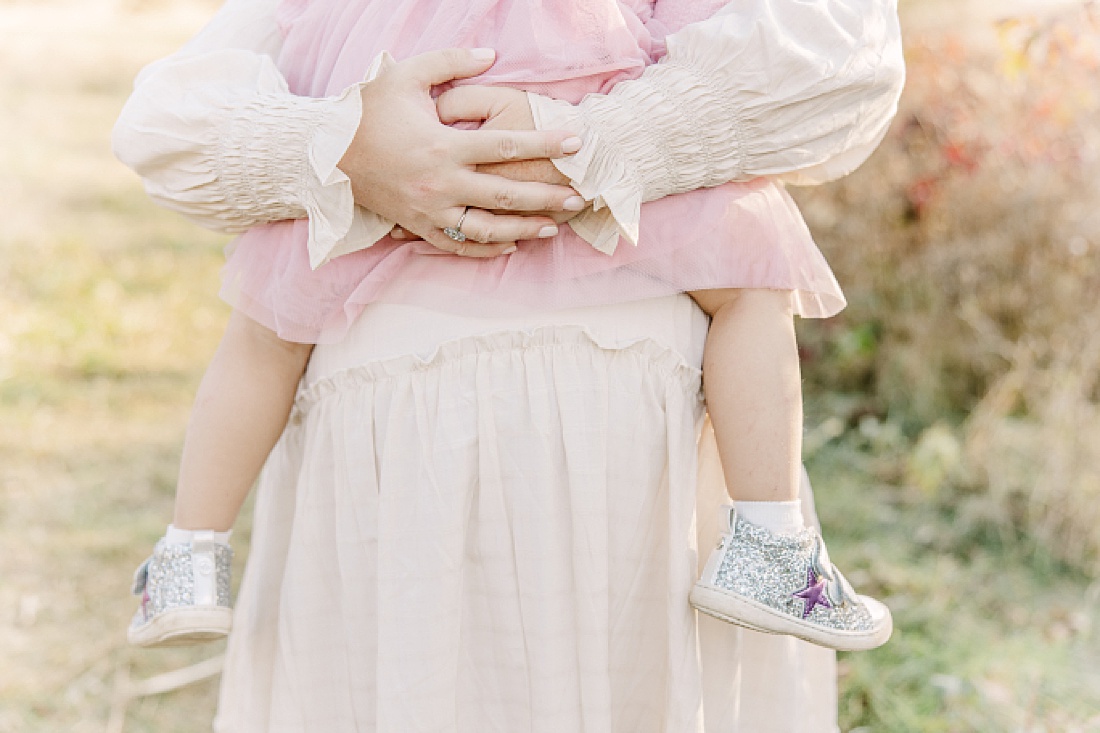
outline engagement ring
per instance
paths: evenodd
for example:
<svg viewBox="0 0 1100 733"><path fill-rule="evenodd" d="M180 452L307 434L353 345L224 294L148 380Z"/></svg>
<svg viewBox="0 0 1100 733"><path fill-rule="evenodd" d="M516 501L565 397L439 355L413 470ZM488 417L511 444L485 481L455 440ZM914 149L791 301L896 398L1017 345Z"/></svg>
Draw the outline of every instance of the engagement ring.
<svg viewBox="0 0 1100 733"><path fill-rule="evenodd" d="M458 222L455 227L448 227L443 229L443 233L456 242L464 242L467 238L465 234L461 231L461 228L470 208L468 205L464 210Z"/></svg>

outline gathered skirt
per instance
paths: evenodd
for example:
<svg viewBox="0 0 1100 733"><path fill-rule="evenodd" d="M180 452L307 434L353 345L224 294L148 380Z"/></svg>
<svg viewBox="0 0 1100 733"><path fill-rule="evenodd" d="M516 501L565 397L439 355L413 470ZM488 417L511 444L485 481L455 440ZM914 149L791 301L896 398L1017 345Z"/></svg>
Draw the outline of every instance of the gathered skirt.
<svg viewBox="0 0 1100 733"><path fill-rule="evenodd" d="M699 615L688 605L688 592L716 539L718 506L726 496L711 437L705 432L700 369L707 320L686 295L605 307L491 318L451 316L411 305L369 305L342 343L317 346L286 430L261 476L250 552L231 633L215 730L228 733L827 733L836 731L835 656L798 640L747 631Z"/></svg>

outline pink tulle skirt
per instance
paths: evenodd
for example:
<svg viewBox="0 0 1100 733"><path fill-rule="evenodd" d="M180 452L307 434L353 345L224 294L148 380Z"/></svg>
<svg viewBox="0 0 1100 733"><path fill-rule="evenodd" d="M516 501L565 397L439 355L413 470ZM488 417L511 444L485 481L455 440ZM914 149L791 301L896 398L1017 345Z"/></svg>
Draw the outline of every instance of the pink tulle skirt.
<svg viewBox="0 0 1100 733"><path fill-rule="evenodd" d="M377 301L410 304L470 315L490 315L536 309L556 309L644 299L685 291L718 288L767 288L793 291L796 313L804 317L828 317L844 307L844 298L833 275L810 235L797 208L783 188L759 179L746 184L728 184L707 195L692 192L643 205L639 246L622 243L611 256L598 252L565 227L555 239L521 242L516 253L491 259L464 258L444 253L423 242L398 242L387 237L367 249L343 256L311 271L304 242L307 221L259 227L254 236L238 239L226 265L222 295L235 307L288 340L315 343L339 340L366 304ZM485 314L487 298L498 304L499 310Z"/></svg>
<svg viewBox="0 0 1100 733"><path fill-rule="evenodd" d="M489 302L495 314L609 304L713 288L778 289L793 291L795 312L804 317L828 317L844 307L843 294L796 206L782 186L762 178L669 197L642 205L638 246L621 241L613 256L598 252L564 225L555 239L521 242L516 253L492 259L472 259L446 254L423 242L398 242L387 237L367 249L342 256L312 271L307 258L307 221L279 222L254 228L231 244L221 294L231 305L288 340L315 343L339 341L367 303L402 303L480 316ZM663 35L724 4L710 0L664 0L654 8L653 0L443 0L286 0L279 13L287 41L278 62L295 94L330 95L359 80L377 53L386 49L399 59L435 48L488 46L497 49L498 61L487 74L471 82L502 84L575 101L588 92L604 92L623 79L636 77L663 53Z"/></svg>

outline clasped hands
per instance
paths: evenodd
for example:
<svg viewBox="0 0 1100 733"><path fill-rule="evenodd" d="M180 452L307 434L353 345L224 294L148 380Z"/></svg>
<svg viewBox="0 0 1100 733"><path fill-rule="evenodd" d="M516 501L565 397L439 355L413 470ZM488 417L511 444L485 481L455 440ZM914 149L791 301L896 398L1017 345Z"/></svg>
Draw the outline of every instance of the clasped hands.
<svg viewBox="0 0 1100 733"><path fill-rule="evenodd" d="M465 86L452 88L433 101L430 88L452 80L476 76L491 67L495 56L490 50L445 49L382 65L376 78L362 88L363 111L360 126L340 165L351 181L356 203L397 224L395 238L422 239L442 250L470 257L493 257L512 250L518 240L545 238L556 235L558 225L574 216L587 205L549 160L577 152L581 139L566 131L536 131L525 92L501 87ZM442 231L460 222L467 241L457 242ZM447 126L466 119L482 123L478 130L461 130Z"/></svg>

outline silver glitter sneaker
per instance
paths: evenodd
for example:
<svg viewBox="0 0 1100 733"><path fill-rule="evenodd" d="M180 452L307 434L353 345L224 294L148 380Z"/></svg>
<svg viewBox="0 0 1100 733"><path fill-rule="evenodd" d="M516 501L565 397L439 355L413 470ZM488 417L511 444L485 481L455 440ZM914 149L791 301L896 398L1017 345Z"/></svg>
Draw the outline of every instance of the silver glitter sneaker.
<svg viewBox="0 0 1100 733"><path fill-rule="evenodd" d="M144 647L182 646L220 639L228 634L232 618L230 603L230 564L233 550L227 545L215 540L211 532L195 532L191 544L167 544L163 538L156 545L153 555L140 565L135 573L132 593L141 596L141 603L128 628L128 639L131 644Z"/></svg>
<svg viewBox="0 0 1100 733"><path fill-rule="evenodd" d="M822 646L838 650L868 650L885 644L892 632L892 617L887 607L873 598L857 595L844 577L830 561L820 533L808 527L793 536L778 534L740 518L733 507L723 507L724 532L690 595L691 604L701 612L738 625L762 632L791 635Z"/></svg>

